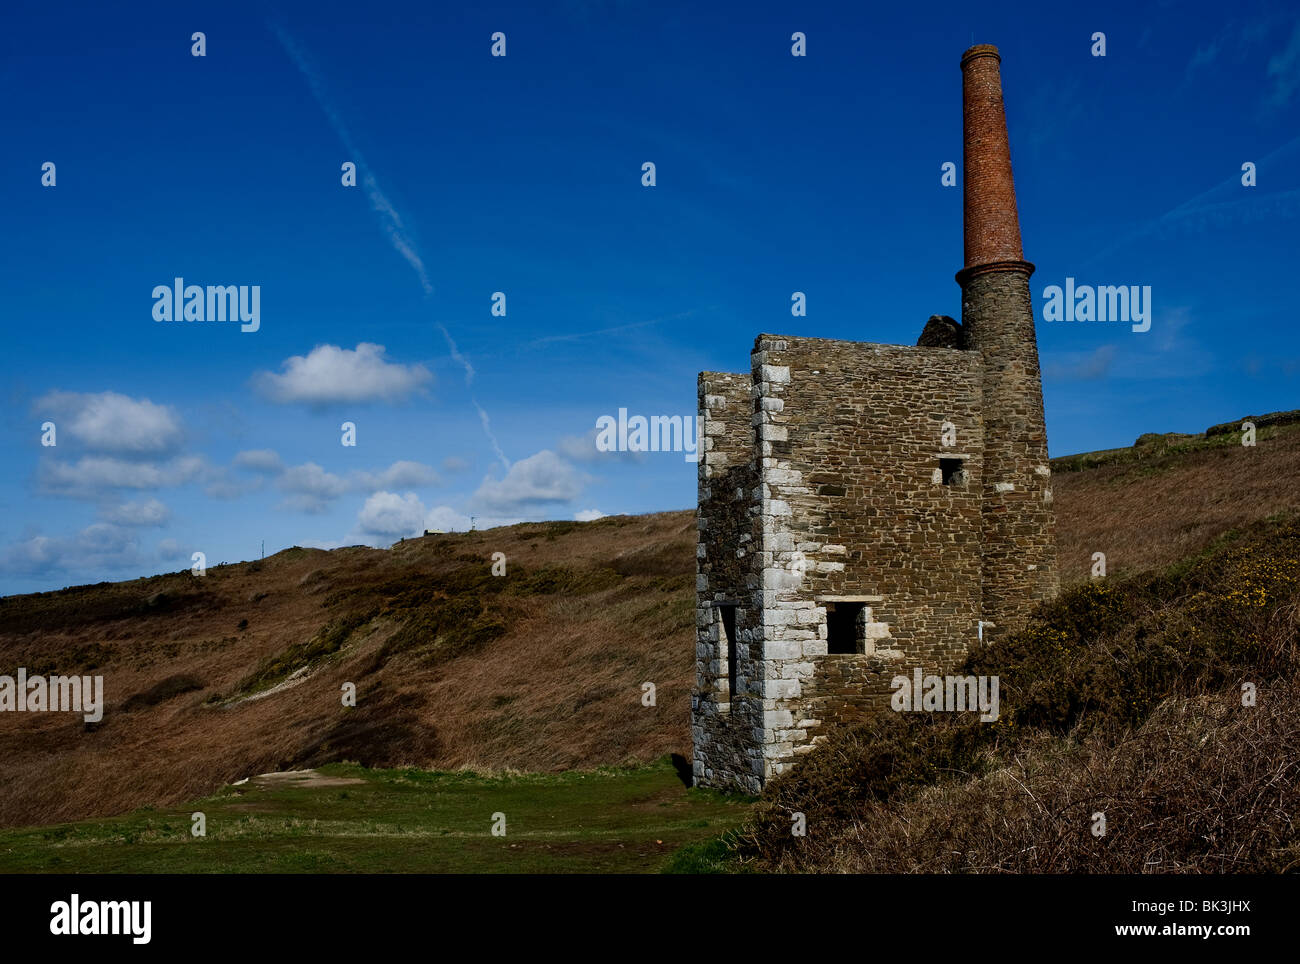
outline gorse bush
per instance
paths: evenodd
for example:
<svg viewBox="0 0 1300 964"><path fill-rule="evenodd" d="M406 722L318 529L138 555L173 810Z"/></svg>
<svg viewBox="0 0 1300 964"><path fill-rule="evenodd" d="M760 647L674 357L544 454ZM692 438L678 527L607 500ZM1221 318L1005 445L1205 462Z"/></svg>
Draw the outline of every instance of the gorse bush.
<svg viewBox="0 0 1300 964"><path fill-rule="evenodd" d="M619 573L607 568L591 569L580 569L558 566L545 566L535 570L519 572L512 575L507 586L510 593L521 596L542 595L585 595L620 585L624 578Z"/></svg>
<svg viewBox="0 0 1300 964"><path fill-rule="evenodd" d="M503 618L487 608L481 599L467 596L440 597L418 607L408 614L400 628L386 641L376 656L375 669L399 654L410 654L425 662L451 658L498 638L506 633L508 626Z"/></svg>
<svg viewBox="0 0 1300 964"><path fill-rule="evenodd" d="M801 846L802 840L791 835L792 814L803 812L809 836L820 837L852 820L867 802L895 800L920 786L928 785L955 774L968 774L982 770L981 750L988 738L977 723L956 723L951 717L882 713L865 722L839 731L786 775L771 782L755 807L738 843L741 854L776 860L789 848Z"/></svg>
<svg viewBox="0 0 1300 964"><path fill-rule="evenodd" d="M262 691L282 682L298 670L315 665L340 651L355 631L370 622L377 615L374 609L350 613L330 620L307 641L294 644L264 660L236 688L236 695L245 695Z"/></svg>
<svg viewBox="0 0 1300 964"><path fill-rule="evenodd" d="M165 678L144 691L133 695L123 702L121 709L126 713L136 709L153 706L183 694L204 688L204 681L192 674L175 674Z"/></svg>

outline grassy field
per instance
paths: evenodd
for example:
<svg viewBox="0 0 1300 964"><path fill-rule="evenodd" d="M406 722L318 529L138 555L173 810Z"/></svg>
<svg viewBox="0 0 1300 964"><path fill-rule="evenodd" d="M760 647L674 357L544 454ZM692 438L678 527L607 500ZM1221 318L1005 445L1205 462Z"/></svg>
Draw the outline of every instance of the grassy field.
<svg viewBox="0 0 1300 964"><path fill-rule="evenodd" d="M0 872L105 873L318 873L351 872L436 873L648 873L661 871L677 848L701 844L741 823L751 800L685 787L668 757L652 765L555 774L482 775L409 769L373 770L350 764L331 764L300 778L254 779L183 807L140 810L120 817L0 832ZM206 837L191 836L191 814L197 810L206 815ZM491 835L494 813L504 813L506 836Z"/></svg>

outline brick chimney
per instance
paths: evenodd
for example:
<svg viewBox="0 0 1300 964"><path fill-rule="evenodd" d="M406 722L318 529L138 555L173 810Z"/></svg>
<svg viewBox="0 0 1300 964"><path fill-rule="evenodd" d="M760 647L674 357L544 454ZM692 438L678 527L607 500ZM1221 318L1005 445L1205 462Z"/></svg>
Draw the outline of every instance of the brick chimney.
<svg viewBox="0 0 1300 964"><path fill-rule="evenodd" d="M993 44L972 46L962 57L963 85L964 228L965 268L1004 262L1021 261L1023 257L1000 77L1000 56Z"/></svg>
<svg viewBox="0 0 1300 964"><path fill-rule="evenodd" d="M1059 592L1050 475L1032 297L1028 281L1035 267L1023 257L1000 75L1001 56L993 45L974 45L963 55L964 267L956 276L962 290L962 318L969 348L981 352L984 360L983 405L985 420L985 458L982 485L982 619L995 625L994 638L1021 625L1031 608Z"/></svg>

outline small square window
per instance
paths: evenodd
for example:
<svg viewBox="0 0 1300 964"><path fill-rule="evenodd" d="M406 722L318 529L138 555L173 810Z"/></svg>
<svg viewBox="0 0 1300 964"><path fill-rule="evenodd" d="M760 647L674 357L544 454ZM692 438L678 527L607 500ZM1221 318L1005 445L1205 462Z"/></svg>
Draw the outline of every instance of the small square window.
<svg viewBox="0 0 1300 964"><path fill-rule="evenodd" d="M864 652L865 630L865 603L826 603L828 654L851 654Z"/></svg>
<svg viewBox="0 0 1300 964"><path fill-rule="evenodd" d="M964 460L953 458L941 458L939 462L942 484L949 486L960 486L965 484Z"/></svg>

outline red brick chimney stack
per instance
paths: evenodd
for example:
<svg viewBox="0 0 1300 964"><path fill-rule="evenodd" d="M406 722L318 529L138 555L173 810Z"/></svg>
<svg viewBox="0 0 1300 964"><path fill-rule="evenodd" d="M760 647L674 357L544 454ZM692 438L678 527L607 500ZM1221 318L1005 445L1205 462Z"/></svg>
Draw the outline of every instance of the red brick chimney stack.
<svg viewBox="0 0 1300 964"><path fill-rule="evenodd" d="M964 233L965 267L1021 261L1023 257L1000 76L1000 56L995 45L981 44L968 49L960 61L963 78Z"/></svg>

